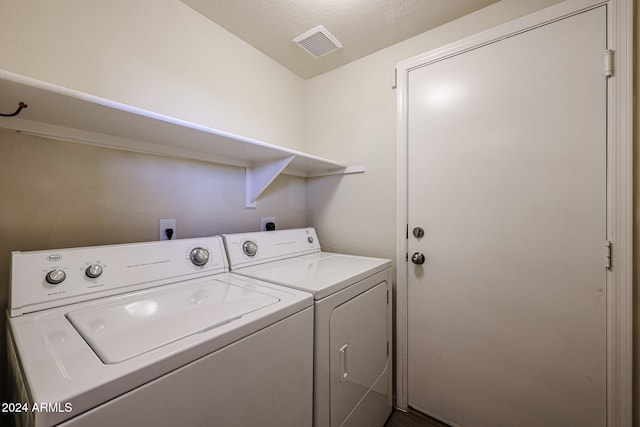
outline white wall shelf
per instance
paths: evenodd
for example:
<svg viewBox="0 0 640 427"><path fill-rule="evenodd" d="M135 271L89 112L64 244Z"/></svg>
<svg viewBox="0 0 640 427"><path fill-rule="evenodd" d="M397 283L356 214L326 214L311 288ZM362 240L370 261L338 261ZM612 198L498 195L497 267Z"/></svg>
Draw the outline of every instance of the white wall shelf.
<svg viewBox="0 0 640 427"><path fill-rule="evenodd" d="M255 207L256 200L278 175L286 174L304 177L312 177L365 172L364 166L349 166L326 159L192 123L58 86L5 71L0 69L0 114L14 112L21 100L29 105L16 117L0 117L0 127L46 137L118 149L183 158L193 159L246 168L246 207Z"/></svg>

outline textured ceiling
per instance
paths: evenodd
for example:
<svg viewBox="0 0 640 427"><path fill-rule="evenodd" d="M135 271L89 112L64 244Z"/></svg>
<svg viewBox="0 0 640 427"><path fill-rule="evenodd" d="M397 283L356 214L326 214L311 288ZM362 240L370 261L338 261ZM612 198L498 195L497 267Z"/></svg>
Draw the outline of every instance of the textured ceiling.
<svg viewBox="0 0 640 427"><path fill-rule="evenodd" d="M323 73L487 6L498 0L232 0L180 0L209 19L245 41L303 78L309 78ZM316 59L292 41L297 36L321 24L343 44L344 48Z"/></svg>

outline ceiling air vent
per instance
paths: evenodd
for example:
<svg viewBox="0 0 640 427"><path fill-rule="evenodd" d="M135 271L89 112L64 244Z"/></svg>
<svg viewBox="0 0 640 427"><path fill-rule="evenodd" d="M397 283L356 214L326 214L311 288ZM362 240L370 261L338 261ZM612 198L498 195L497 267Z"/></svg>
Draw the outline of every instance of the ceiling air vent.
<svg viewBox="0 0 640 427"><path fill-rule="evenodd" d="M341 43L323 26L319 25L292 40L299 45L309 53L316 58L318 58L343 47Z"/></svg>

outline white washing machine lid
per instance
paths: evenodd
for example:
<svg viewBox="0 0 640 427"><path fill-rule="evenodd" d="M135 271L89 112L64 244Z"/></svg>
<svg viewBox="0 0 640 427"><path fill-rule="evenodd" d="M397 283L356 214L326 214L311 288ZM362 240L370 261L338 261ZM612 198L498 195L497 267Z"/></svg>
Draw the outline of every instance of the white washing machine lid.
<svg viewBox="0 0 640 427"><path fill-rule="evenodd" d="M261 292L234 285L219 280L211 279L187 286L138 295L133 295L117 298L98 307L85 308L73 310L67 314L67 318L98 356L106 364L112 364L121 362L192 335L219 327L254 311L279 302L279 299Z"/></svg>
<svg viewBox="0 0 640 427"><path fill-rule="evenodd" d="M354 284L391 266L391 260L324 252L320 252L234 270L236 273L305 291L313 294L315 300L319 300Z"/></svg>
<svg viewBox="0 0 640 427"><path fill-rule="evenodd" d="M223 273L125 294L88 301L8 318L11 340L20 360L33 402L60 402L72 404L75 415L105 402L272 325L305 309L311 308L313 301L311 294L230 273ZM47 414L55 425L70 415L58 412ZM101 330L112 335L98 338ZM101 356L111 361L123 360L117 363L102 361ZM147 332L155 337L145 337Z"/></svg>

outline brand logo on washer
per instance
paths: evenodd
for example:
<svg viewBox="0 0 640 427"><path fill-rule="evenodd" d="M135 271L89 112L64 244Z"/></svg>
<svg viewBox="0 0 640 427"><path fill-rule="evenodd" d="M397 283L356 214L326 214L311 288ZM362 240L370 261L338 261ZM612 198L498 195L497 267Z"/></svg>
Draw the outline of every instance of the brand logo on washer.
<svg viewBox="0 0 640 427"><path fill-rule="evenodd" d="M47 257L47 259L48 261L53 262L60 261L62 257L62 256L58 254L54 254Z"/></svg>

